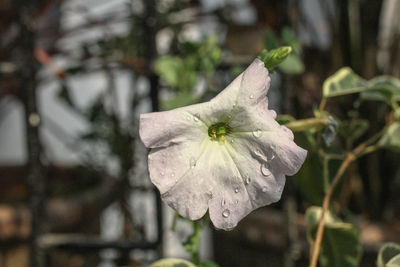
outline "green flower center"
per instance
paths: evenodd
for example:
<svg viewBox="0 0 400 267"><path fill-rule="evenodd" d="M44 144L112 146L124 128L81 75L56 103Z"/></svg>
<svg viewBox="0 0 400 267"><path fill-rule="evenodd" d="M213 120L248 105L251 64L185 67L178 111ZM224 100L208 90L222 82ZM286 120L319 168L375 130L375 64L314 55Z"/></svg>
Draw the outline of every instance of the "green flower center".
<svg viewBox="0 0 400 267"><path fill-rule="evenodd" d="M225 136L229 134L230 133L232 129L231 128L227 123L223 122L219 122L213 125L208 128L208 134L212 139L217 140L223 141L225 140Z"/></svg>

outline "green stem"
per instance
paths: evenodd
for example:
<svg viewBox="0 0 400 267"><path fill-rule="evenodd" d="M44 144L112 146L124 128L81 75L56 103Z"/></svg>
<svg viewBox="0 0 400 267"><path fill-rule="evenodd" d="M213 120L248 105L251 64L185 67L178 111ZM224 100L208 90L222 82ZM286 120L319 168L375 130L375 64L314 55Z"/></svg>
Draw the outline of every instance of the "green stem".
<svg viewBox="0 0 400 267"><path fill-rule="evenodd" d="M310 119L305 119L293 121L286 124L284 125L293 131L295 132L308 130L308 129L316 127L323 127L327 125L328 124L328 120L325 118L308 118Z"/></svg>
<svg viewBox="0 0 400 267"><path fill-rule="evenodd" d="M197 221L195 222L194 223L194 235L192 247L192 262L197 265L201 262L199 260L200 242L200 238L202 227L201 223Z"/></svg>
<svg viewBox="0 0 400 267"><path fill-rule="evenodd" d="M329 159L328 157L324 157L323 160L323 176L324 188L324 192L327 192L329 187L330 182L329 179Z"/></svg>
<svg viewBox="0 0 400 267"><path fill-rule="evenodd" d="M319 107L319 111L322 112L324 109L326 105L326 98L322 97Z"/></svg>
<svg viewBox="0 0 400 267"><path fill-rule="evenodd" d="M380 131L374 135L364 142L359 145L349 153L348 152L346 156L334 178L331 184L329 185L324 197L322 205L322 210L318 226L315 240L312 245L310 257L310 263L309 267L316 267L319 255L319 253L323 237L324 229L325 225L324 220L325 215L329 207L331 198L334 190L337 185L342 178L344 173L350 164L351 163L361 156L374 151L379 148L376 143L379 139L386 131L390 124L389 123Z"/></svg>

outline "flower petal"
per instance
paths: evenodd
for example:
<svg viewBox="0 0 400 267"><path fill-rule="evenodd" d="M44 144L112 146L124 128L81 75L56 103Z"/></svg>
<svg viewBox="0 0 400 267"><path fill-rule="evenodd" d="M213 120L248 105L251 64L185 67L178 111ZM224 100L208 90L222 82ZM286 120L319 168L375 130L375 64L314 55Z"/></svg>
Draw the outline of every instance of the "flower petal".
<svg viewBox="0 0 400 267"><path fill-rule="evenodd" d="M178 178L176 182L165 191L162 195L162 199L166 202L181 215L192 220L196 220L202 217L210 206L211 219L217 228L229 229L236 225L241 218L251 211L251 205L249 201L246 205L240 205L235 209L226 210L243 199L244 186L239 173L233 163L223 144L213 141L208 140L203 143L199 157L195 163L191 162L187 166L186 171ZM235 189L240 190L241 194L235 194ZM173 164L173 159L167 158L166 160ZM216 203L219 208L215 209Z"/></svg>
<svg viewBox="0 0 400 267"><path fill-rule="evenodd" d="M204 122L205 114L209 108L209 103L207 102L201 104L193 105L168 111L160 112L155 112L143 114L140 115L140 125L139 134L141 139L145 146L149 148L162 147L166 147L170 145L186 142L202 140L208 133L208 125Z"/></svg>
<svg viewBox="0 0 400 267"><path fill-rule="evenodd" d="M215 227L228 230L236 226L238 222L254 209L270 204L279 200L285 183L285 176L281 173L275 173L266 171L262 172L262 167L258 160L248 155L247 151L240 152L232 145L225 145L226 152L229 156L229 170L233 171L230 181L238 181L234 184L228 185L221 185L219 194L210 201L209 208L210 217Z"/></svg>
<svg viewBox="0 0 400 267"><path fill-rule="evenodd" d="M151 180L161 192L163 200L181 215L192 220L200 219L209 208L210 217L215 227L228 230L236 226L238 222L252 210L279 200L285 183L285 175L292 175L297 172L305 159L307 152L293 143L293 133L287 128L275 122L276 112L268 109L268 100L266 96L270 82L268 71L260 60L256 59L251 65L217 96L208 102L168 111L140 115L140 135L144 144L152 149L149 155L149 168ZM219 122L228 122L231 129L224 142L214 140L208 136L208 127Z"/></svg>
<svg viewBox="0 0 400 267"><path fill-rule="evenodd" d="M235 103L241 106L253 105L263 100L267 93L269 88L270 82L270 78L268 75L268 71L265 67L263 62L259 59L255 59L247 69L242 73L221 92L214 98L210 101L227 103L228 102L230 106ZM225 111L230 109L227 107L225 107Z"/></svg>
<svg viewBox="0 0 400 267"><path fill-rule="evenodd" d="M287 175L294 175L299 170L305 159L307 154L307 151L298 146L293 142L292 135L286 132L283 127L273 131L264 131L260 130L256 135L252 132L246 132L234 133L235 144L234 145L235 149L244 153L249 154L254 158L258 160L260 164L267 162L272 170L277 173L281 173Z"/></svg>

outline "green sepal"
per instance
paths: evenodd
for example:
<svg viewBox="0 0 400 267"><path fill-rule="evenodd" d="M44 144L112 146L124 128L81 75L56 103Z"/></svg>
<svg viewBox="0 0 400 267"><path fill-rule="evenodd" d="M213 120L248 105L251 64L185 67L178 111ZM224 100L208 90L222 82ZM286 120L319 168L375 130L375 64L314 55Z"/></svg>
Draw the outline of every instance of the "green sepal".
<svg viewBox="0 0 400 267"><path fill-rule="evenodd" d="M262 61L264 62L266 68L271 71L272 69L281 63L289 56L293 49L289 46L284 46L276 49L270 50L271 51L263 50L262 52L258 58Z"/></svg>

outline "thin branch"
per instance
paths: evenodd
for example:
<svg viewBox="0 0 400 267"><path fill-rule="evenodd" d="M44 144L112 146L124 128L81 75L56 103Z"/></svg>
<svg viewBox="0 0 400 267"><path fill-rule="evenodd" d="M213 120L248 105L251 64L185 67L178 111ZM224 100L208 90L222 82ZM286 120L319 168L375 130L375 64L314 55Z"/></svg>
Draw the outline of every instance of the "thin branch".
<svg viewBox="0 0 400 267"><path fill-rule="evenodd" d="M388 128L390 124L389 123L380 131L371 137L367 140L356 147L353 151L348 153L345 158L341 165L332 182L329 186L326 192L323 200L321 216L319 222L316 237L311 250L310 259L310 267L316 267L323 236L325 224L324 223L324 218L327 211L329 207L330 201L335 188L342 178L344 173L350 164L354 161L361 156L376 150L378 146L371 145L374 143L385 133Z"/></svg>
<svg viewBox="0 0 400 267"><path fill-rule="evenodd" d="M321 215L316 236L311 253L310 267L316 267L323 236L324 228L325 224L324 223L324 218L329 206L331 197L337 184L338 184L342 177L344 173L352 161L356 160L352 153L348 153L345 159L342 163L337 173L334 178L333 182L330 185L324 197L323 202Z"/></svg>

